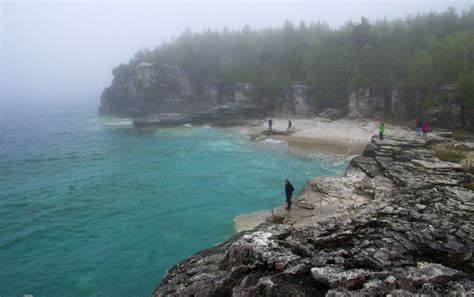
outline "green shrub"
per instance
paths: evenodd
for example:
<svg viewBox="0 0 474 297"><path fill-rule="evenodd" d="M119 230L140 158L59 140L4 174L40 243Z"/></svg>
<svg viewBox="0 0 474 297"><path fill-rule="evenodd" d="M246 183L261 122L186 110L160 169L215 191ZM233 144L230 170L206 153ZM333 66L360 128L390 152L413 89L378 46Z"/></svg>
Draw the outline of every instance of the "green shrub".
<svg viewBox="0 0 474 297"><path fill-rule="evenodd" d="M273 224L284 224L285 218L281 216L278 216L272 215L266 218L266 223Z"/></svg>
<svg viewBox="0 0 474 297"><path fill-rule="evenodd" d="M438 95L428 95L422 98L421 103L423 111L424 110L428 110L442 105L443 98L441 95L437 94ZM448 110L442 110L445 112L449 112L449 108Z"/></svg>
<svg viewBox="0 0 474 297"><path fill-rule="evenodd" d="M473 191L474 191L474 182L472 181L464 185L465 188L470 190Z"/></svg>
<svg viewBox="0 0 474 297"><path fill-rule="evenodd" d="M465 159L464 160L461 165L462 165L463 169L467 172L471 170L472 159L471 156L467 155L469 156Z"/></svg>
<svg viewBox="0 0 474 297"><path fill-rule="evenodd" d="M465 152L469 152L470 150L470 149L467 145L463 144L459 144L455 146L455 149L460 150Z"/></svg>
<svg viewBox="0 0 474 297"><path fill-rule="evenodd" d="M456 140L459 141L464 141L466 138L466 131L463 129L458 129L452 133L451 138Z"/></svg>
<svg viewBox="0 0 474 297"><path fill-rule="evenodd" d="M442 161L455 162L457 163L467 158L468 154L468 147L466 151L466 147L460 145L456 146L452 144L443 144L435 147L435 156L442 160Z"/></svg>

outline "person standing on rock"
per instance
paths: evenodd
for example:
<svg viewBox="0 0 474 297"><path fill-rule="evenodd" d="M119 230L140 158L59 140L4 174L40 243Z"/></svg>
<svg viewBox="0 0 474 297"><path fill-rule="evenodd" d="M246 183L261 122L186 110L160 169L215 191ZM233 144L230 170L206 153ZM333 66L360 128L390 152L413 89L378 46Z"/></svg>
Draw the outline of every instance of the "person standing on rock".
<svg viewBox="0 0 474 297"><path fill-rule="evenodd" d="M416 132L417 136L422 136L422 128L423 124L420 120L420 123L419 121L416 127Z"/></svg>
<svg viewBox="0 0 474 297"><path fill-rule="evenodd" d="M287 210L291 210L291 202L292 194L294 190L294 188L293 186L288 179L285 179L285 190L287 206L286 208Z"/></svg>
<svg viewBox="0 0 474 297"><path fill-rule="evenodd" d="M379 126L379 139L383 141L385 129L384 126L384 122L381 122Z"/></svg>
<svg viewBox="0 0 474 297"><path fill-rule="evenodd" d="M267 130L272 131L272 124L273 122L271 118L268 120L268 125L269 129Z"/></svg>
<svg viewBox="0 0 474 297"><path fill-rule="evenodd" d="M429 125L427 121L424 121L422 125L422 129L423 137L427 137L427 133L429 129Z"/></svg>
<svg viewBox="0 0 474 297"><path fill-rule="evenodd" d="M287 132L291 131L292 127L292 123L291 120L288 120L288 125Z"/></svg>

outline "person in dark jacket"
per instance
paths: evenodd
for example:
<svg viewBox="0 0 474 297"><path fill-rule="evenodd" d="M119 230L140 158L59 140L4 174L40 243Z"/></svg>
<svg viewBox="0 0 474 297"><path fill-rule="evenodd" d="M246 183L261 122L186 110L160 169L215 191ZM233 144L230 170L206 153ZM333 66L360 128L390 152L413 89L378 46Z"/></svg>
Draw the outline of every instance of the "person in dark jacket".
<svg viewBox="0 0 474 297"><path fill-rule="evenodd" d="M416 127L416 132L417 136L422 136L422 128L423 124L420 120L420 123L419 121Z"/></svg>
<svg viewBox="0 0 474 297"><path fill-rule="evenodd" d="M291 202L292 194L294 190L294 188L293 186L287 178L285 181L285 190L287 206L286 208L287 210L291 210Z"/></svg>
<svg viewBox="0 0 474 297"><path fill-rule="evenodd" d="M269 129L267 130L272 131L272 126L273 122L271 118L268 120L268 127Z"/></svg>
<svg viewBox="0 0 474 297"><path fill-rule="evenodd" d="M292 129L292 124L291 120L288 120L288 125L287 132L291 131Z"/></svg>

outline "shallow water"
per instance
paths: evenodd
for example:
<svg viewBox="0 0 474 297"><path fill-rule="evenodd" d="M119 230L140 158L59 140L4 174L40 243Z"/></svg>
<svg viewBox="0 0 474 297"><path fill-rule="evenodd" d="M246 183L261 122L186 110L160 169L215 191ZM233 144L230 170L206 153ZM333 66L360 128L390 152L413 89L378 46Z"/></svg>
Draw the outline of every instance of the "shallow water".
<svg viewBox="0 0 474 297"><path fill-rule="evenodd" d="M31 294L38 296L148 296L159 282L165 271L178 261L201 249L212 246L227 239L234 234L232 219L239 214L273 207L284 201L283 180L288 177L299 190L308 178L319 175L333 175L342 173L348 160L320 155L303 156L288 154L285 142L271 142L253 143L233 129L220 129L186 126L141 132L133 130L130 121L95 117L95 108L88 107L53 111L48 109L25 112L10 111L4 114L0 132L0 293L1 297Z"/></svg>

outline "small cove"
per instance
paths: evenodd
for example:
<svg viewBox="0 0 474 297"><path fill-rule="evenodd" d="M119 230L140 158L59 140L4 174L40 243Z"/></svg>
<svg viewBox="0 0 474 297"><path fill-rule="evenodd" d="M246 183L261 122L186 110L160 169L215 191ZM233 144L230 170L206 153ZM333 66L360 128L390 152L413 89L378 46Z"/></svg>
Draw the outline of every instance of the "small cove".
<svg viewBox="0 0 474 297"><path fill-rule="evenodd" d="M0 285L2 297L29 294L40 296L148 296L169 267L198 250L216 245L234 235L233 218L237 215L277 206L284 200L283 180L288 177L298 191L309 178L320 175L334 175L342 173L347 164L347 159L317 154L302 155L289 153L284 142L270 142L254 143L235 129L185 126L146 131L133 131L129 121L124 120L97 118L93 109L88 108L64 112L10 113L5 119L1 131L0 171L2 178L0 206Z"/></svg>

